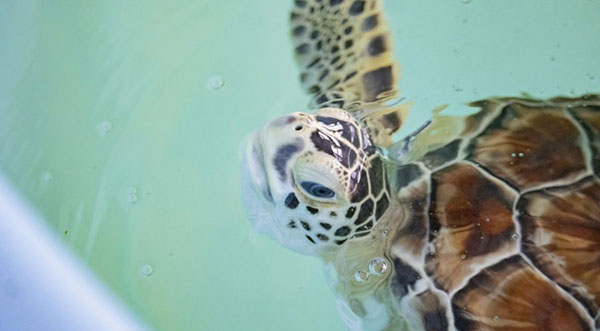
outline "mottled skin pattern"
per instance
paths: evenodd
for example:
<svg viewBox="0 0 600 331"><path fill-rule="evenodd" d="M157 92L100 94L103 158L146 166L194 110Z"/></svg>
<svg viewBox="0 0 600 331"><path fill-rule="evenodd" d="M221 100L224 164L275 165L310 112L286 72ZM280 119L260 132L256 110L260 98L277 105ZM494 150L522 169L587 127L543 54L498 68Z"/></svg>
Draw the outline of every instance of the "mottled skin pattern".
<svg viewBox="0 0 600 331"><path fill-rule="evenodd" d="M344 320L352 330L600 330L600 95L542 100L511 98L491 98L469 104L480 110L465 118L436 115L430 125L392 146L391 135L403 124L404 108L380 106L397 94L393 86L399 71L391 56L391 44L379 0L296 0L291 17L292 33L303 86L314 96L312 104L320 108L315 114L295 113L273 121L251 137L244 159L245 199L250 218L258 230L271 235L283 245L301 253L319 256L325 263Z"/></svg>
<svg viewBox="0 0 600 331"><path fill-rule="evenodd" d="M291 33L296 60L300 68L300 79L303 86L308 92L314 95L312 105L320 107L327 105L346 108L349 103L356 101L372 102L377 100L380 94L392 91L399 75L399 69L393 58L393 54L389 51L391 47L391 38L383 17L381 1L340 1L336 0L308 1L295 1L290 17Z"/></svg>

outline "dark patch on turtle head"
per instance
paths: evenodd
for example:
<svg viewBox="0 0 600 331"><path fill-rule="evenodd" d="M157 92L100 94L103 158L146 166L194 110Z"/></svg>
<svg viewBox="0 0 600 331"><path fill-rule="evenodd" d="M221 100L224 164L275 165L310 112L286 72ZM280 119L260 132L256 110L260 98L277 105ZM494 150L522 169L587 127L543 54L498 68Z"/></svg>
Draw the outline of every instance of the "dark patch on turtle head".
<svg viewBox="0 0 600 331"><path fill-rule="evenodd" d="M383 215L383 214L387 209L389 205L389 201L387 197L388 196L384 194L377 202L376 207L376 211L375 216L376 214L376 220L379 220Z"/></svg>
<svg viewBox="0 0 600 331"><path fill-rule="evenodd" d="M351 123L337 118L324 116L317 116L316 119L319 122L326 125L327 129L333 132L340 133L342 137L346 139L356 147L359 148L361 147L360 138L360 131L355 125Z"/></svg>
<svg viewBox="0 0 600 331"><path fill-rule="evenodd" d="M370 217L373 213L374 205L373 200L369 199L365 201L365 202L361 204L358 216L354 223L356 225L360 225L366 222Z"/></svg>
<svg viewBox="0 0 600 331"><path fill-rule="evenodd" d="M298 207L299 202L295 194L293 193L289 193L285 200L285 204L287 208L294 209Z"/></svg>
<svg viewBox="0 0 600 331"><path fill-rule="evenodd" d="M351 168L354 164L357 158L356 152L343 141L332 135L317 129L311 134L310 139L317 150L332 156L336 159L346 168Z"/></svg>
<svg viewBox="0 0 600 331"><path fill-rule="evenodd" d="M288 162L292 156L302 150L304 144L301 142L296 142L294 143L286 144L278 148L273 158L273 164L275 168L279 175L280 181L285 181L287 176L286 175L286 167Z"/></svg>
<svg viewBox="0 0 600 331"><path fill-rule="evenodd" d="M363 200L369 193L369 188L367 174L366 170L358 170L351 174L349 186L352 198L351 197L351 202L359 202Z"/></svg>

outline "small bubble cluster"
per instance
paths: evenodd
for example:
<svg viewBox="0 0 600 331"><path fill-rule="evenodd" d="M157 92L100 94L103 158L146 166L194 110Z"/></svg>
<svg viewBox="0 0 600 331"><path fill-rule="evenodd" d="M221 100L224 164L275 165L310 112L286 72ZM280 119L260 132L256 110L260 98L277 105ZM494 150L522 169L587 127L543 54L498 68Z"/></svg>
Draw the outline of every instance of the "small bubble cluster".
<svg viewBox="0 0 600 331"><path fill-rule="evenodd" d="M100 135L104 136L109 134L112 130L112 123L109 121L103 121L98 124L96 128Z"/></svg>
<svg viewBox="0 0 600 331"><path fill-rule="evenodd" d="M224 78L218 75L216 75L208 79L207 84L208 89L217 90L223 87L225 83Z"/></svg>
<svg viewBox="0 0 600 331"><path fill-rule="evenodd" d="M354 276L355 280L360 283L365 282L369 279L369 273L363 270L360 270L356 272Z"/></svg>
<svg viewBox="0 0 600 331"><path fill-rule="evenodd" d="M366 282L370 277L371 275L375 276L379 276L385 274L389 267L388 263L385 258L380 257L376 257L378 258L374 258L368 262L367 269L368 271L362 269L357 271L354 276L355 280L360 283Z"/></svg>
<svg viewBox="0 0 600 331"><path fill-rule="evenodd" d="M137 202L138 201L137 188L133 186L128 189L127 197L126 198L128 202L132 204Z"/></svg>
<svg viewBox="0 0 600 331"><path fill-rule="evenodd" d="M41 181L45 183L48 183L52 181L53 177L51 173L46 171L47 172L42 173L41 177Z"/></svg>

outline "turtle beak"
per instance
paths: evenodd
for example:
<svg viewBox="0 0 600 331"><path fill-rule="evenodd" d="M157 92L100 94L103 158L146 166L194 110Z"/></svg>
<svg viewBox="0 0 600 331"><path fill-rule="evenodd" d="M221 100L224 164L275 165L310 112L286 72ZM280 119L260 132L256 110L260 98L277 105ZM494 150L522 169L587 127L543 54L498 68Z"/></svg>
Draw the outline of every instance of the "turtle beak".
<svg viewBox="0 0 600 331"><path fill-rule="evenodd" d="M262 140L260 131L254 131L250 137L246 149L245 162L254 188L264 199L267 203L273 203L273 198L268 181L265 165Z"/></svg>

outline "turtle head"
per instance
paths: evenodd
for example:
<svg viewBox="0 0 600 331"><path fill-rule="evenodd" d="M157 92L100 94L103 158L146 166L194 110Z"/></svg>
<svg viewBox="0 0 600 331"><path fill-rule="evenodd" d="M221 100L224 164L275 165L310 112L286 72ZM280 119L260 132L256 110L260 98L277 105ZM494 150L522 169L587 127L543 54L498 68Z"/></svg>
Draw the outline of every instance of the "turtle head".
<svg viewBox="0 0 600 331"><path fill-rule="evenodd" d="M249 217L258 232L266 232L286 247L304 254L316 255L339 247L350 239L367 235L390 204L386 186L385 169L381 155L371 142L362 122L357 121L350 113L338 108L323 108L315 114L295 113L275 120L253 134L246 148L244 164L244 198Z"/></svg>

